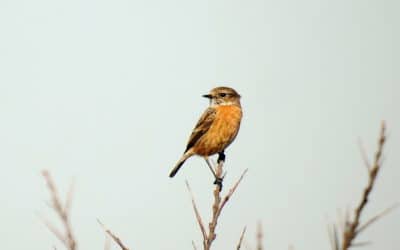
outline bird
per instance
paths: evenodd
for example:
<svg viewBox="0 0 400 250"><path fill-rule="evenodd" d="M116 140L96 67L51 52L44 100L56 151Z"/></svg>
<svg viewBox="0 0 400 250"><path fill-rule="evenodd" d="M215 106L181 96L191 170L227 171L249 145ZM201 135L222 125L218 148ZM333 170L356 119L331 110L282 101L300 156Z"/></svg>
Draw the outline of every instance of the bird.
<svg viewBox="0 0 400 250"><path fill-rule="evenodd" d="M214 88L207 94L202 96L209 99L209 106L204 112L198 121L190 136L185 150L182 156L171 171L169 177L174 177L187 159L195 155L203 157L206 161L214 175L217 184L219 178L215 174L208 160L208 157L215 154L219 154L218 162L225 159L224 151L235 139L239 130L242 117L242 110L240 101L241 97L233 88L221 86Z"/></svg>

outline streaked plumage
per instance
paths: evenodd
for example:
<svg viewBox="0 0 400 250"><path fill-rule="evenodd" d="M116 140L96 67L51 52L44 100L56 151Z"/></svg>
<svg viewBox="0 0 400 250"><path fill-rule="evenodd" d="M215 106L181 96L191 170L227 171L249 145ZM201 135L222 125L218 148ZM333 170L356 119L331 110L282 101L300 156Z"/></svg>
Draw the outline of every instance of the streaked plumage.
<svg viewBox="0 0 400 250"><path fill-rule="evenodd" d="M197 123L190 137L185 151L183 155L171 172L169 176L173 177L188 158L194 155L197 155L205 157L218 153L223 152L225 148L230 145L237 135L239 129L242 116L242 112L240 102L240 96L234 89L226 87L218 87L211 90L210 92L211 93L203 96L210 99L210 107L207 108Z"/></svg>

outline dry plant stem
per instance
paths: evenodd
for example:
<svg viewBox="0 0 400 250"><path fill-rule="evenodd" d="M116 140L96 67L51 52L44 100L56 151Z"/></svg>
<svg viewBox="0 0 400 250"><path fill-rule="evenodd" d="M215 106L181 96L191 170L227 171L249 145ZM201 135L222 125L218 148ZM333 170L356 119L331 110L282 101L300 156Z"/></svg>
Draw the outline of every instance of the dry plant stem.
<svg viewBox="0 0 400 250"><path fill-rule="evenodd" d="M105 235L104 250L109 250L111 249L110 238L109 236L105 234Z"/></svg>
<svg viewBox="0 0 400 250"><path fill-rule="evenodd" d="M364 230L369 226L378 220L392 211L400 205L398 204L396 204L386 209L380 213L375 216L371 218L365 223L361 226L359 226L356 232L358 234L362 232Z"/></svg>
<svg viewBox="0 0 400 250"><path fill-rule="evenodd" d="M75 184L75 182L73 179L72 181L69 188L66 199L64 207L64 210L66 214L69 214L71 208L73 196Z"/></svg>
<svg viewBox="0 0 400 250"><path fill-rule="evenodd" d="M193 208L195 212L196 218L197 221L201 230L203 238L203 248L206 249L207 243L207 235L206 230L204 225L197 207L195 201L193 193L187 180L186 181L186 185L189 192L191 196L192 204Z"/></svg>
<svg viewBox="0 0 400 250"><path fill-rule="evenodd" d="M209 250L211 246L213 241L215 240L216 236L215 230L218 222L218 220L222 210L230 198L233 194L243 178L246 173L247 173L248 169L246 169L238 180L234 185L224 197L221 201L221 197L220 195L221 187L222 186L216 185L216 186L213 192L214 196L214 202L212 206L212 219L210 223L209 224L209 230L205 250ZM223 173L222 169L223 165L223 161L220 161L217 166L215 171L217 176L217 177L221 178Z"/></svg>
<svg viewBox="0 0 400 250"><path fill-rule="evenodd" d="M206 244L207 248L204 248L208 250L215 239L216 237L215 230L217 223L219 215L221 199L220 194L221 190L221 186L220 185L216 185L214 190L213 192L214 198L214 202L212 206L212 220L209 224L209 231ZM223 161L220 161L217 166L215 170L216 178L221 178L222 176Z"/></svg>
<svg viewBox="0 0 400 250"><path fill-rule="evenodd" d="M192 245L194 250L197 250L197 248L195 243L192 239Z"/></svg>
<svg viewBox="0 0 400 250"><path fill-rule="evenodd" d="M51 224L48 220L43 217L39 215L40 218L45 225L49 230L50 231L65 245L67 246L66 238L64 236L58 229Z"/></svg>
<svg viewBox="0 0 400 250"><path fill-rule="evenodd" d="M246 231L246 227L245 226L242 232L238 243L236 249L239 250L240 250L244 237Z"/></svg>
<svg viewBox="0 0 400 250"><path fill-rule="evenodd" d="M218 222L218 219L220 215L222 210L230 198L231 197L242 180L248 169L246 169L241 176L234 185L225 196L221 199L220 193L221 191L221 185L216 185L213 192L214 196L214 202L212 206L212 218L209 224L209 230L207 234L207 232L195 202L194 197L192 191L188 182L186 180L186 185L191 196L192 201L192 205L196 216L197 221L201 230L203 238L203 249L208 250L210 249L213 241L215 240L216 236L215 230ZM217 166L215 172L217 177L221 178L223 173L222 169L223 165L223 161L220 161ZM195 245L192 246L195 248Z"/></svg>
<svg viewBox="0 0 400 250"><path fill-rule="evenodd" d="M49 172L45 170L41 173L46 181L46 183L51 195L51 203L52 207L57 214L60 218L64 226L65 234L63 234L50 224L49 222L45 221L45 224L61 242L65 245L67 249L72 250L77 250L77 245L75 239L73 235L71 226L69 218L69 211L71 206L72 198L72 184L66 200L65 206L63 206L58 194L58 192Z"/></svg>
<svg viewBox="0 0 400 250"><path fill-rule="evenodd" d="M107 229L103 223L98 219L97 220L98 222L102 227L106 234L108 234L119 247L123 250L129 250L129 248L125 246L121 239L114 234L111 230Z"/></svg>
<svg viewBox="0 0 400 250"><path fill-rule="evenodd" d="M354 217L353 221L347 221L346 224L343 235L342 246L342 250L346 250L353 245L353 241L357 236L359 231L360 217L363 210L368 202L368 197L374 186L374 184L381 166L381 162L383 147L386 139L385 132L385 124L386 123L382 122L380 136L378 142L378 148L375 154L374 161L372 166L367 166L368 172L368 183L363 192L362 199L357 207L354 212Z"/></svg>
<svg viewBox="0 0 400 250"><path fill-rule="evenodd" d="M257 236L256 234L257 240L257 250L263 250L263 242L262 244L263 238L263 231L261 222L258 222L257 227Z"/></svg>
<svg viewBox="0 0 400 250"><path fill-rule="evenodd" d="M361 139L358 140L360 152L365 166L366 166L366 167L369 172L370 168L369 170L371 164L370 163L367 156L365 148L363 146Z"/></svg>
<svg viewBox="0 0 400 250"><path fill-rule="evenodd" d="M328 233L331 245L332 250L339 250L339 241L338 236L337 229L336 225L333 224L332 226L328 225Z"/></svg>

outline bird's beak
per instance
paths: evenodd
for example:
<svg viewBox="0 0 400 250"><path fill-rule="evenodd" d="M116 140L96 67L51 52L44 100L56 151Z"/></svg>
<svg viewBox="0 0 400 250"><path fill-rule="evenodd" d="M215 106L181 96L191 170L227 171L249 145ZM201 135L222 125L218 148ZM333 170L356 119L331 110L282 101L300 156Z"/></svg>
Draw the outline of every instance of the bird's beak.
<svg viewBox="0 0 400 250"><path fill-rule="evenodd" d="M204 94L206 95L203 95L203 97L210 99L212 98L212 95L208 94Z"/></svg>

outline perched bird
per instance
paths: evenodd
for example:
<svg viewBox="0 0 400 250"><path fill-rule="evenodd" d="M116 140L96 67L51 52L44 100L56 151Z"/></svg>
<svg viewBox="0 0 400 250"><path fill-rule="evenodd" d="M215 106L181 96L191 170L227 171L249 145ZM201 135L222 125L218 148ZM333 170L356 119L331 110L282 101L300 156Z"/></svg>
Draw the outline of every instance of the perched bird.
<svg viewBox="0 0 400 250"><path fill-rule="evenodd" d="M219 160L224 160L225 156L224 151L233 141L238 133L242 116L242 111L240 101L240 96L234 89L227 87L218 87L211 90L209 94L204 95L202 96L210 99L210 106L208 107L200 118L192 132L183 155L169 174L170 177L174 177L186 160L193 155L203 156L209 165L208 157L217 153L219 154ZM211 167L210 168L216 178L215 174Z"/></svg>

